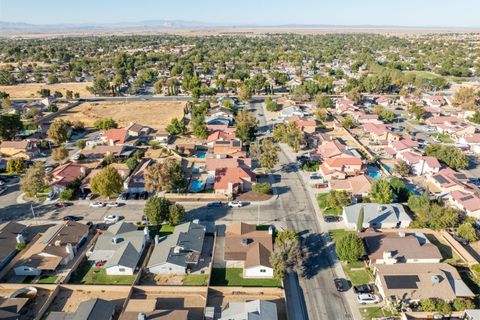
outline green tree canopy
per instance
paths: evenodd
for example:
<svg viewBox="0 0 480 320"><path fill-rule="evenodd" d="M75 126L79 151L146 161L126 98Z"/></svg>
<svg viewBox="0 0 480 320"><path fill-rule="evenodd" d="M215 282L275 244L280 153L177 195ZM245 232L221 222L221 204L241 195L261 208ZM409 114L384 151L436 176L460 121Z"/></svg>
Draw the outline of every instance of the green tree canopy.
<svg viewBox="0 0 480 320"><path fill-rule="evenodd" d="M110 197L118 194L122 192L123 188L123 179L115 168L111 166L108 166L95 175L91 180L90 186L92 191L102 196L106 196Z"/></svg>
<svg viewBox="0 0 480 320"><path fill-rule="evenodd" d="M336 252L340 260L351 262L357 261L365 254L365 250L364 245L362 239L357 236L356 234L352 233L348 233L342 237L337 241L336 246Z"/></svg>

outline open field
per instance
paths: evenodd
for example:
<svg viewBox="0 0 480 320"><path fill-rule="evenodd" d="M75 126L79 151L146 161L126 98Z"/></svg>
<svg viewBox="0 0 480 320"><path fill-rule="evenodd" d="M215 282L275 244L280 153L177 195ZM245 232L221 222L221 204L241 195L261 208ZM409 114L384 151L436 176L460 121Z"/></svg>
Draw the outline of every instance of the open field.
<svg viewBox="0 0 480 320"><path fill-rule="evenodd" d="M141 101L137 102L94 102L84 103L65 112L59 118L72 121L82 121L86 127L93 127L95 121L105 118L111 118L118 122L120 128L126 126L131 122L135 122L156 129L164 129L170 122L172 118L182 118L185 105L185 102L169 102L147 101Z"/></svg>
<svg viewBox="0 0 480 320"><path fill-rule="evenodd" d="M38 91L41 89L50 89L52 94L56 91L60 92L65 96L66 91L69 90L80 93L80 97L92 96L93 95L86 90L87 86L91 86L93 84L90 82L72 82L70 83L45 84L41 83L21 84L10 86L0 86L0 91L4 91L10 94L10 98L40 98Z"/></svg>

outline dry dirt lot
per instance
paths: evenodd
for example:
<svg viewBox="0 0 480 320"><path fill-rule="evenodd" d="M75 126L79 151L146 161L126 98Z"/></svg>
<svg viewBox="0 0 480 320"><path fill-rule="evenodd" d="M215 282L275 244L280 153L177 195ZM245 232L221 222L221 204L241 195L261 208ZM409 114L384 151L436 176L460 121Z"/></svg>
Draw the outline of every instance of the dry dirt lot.
<svg viewBox="0 0 480 320"><path fill-rule="evenodd" d="M172 118L182 118L185 105L185 102L169 102L147 101L142 101L138 102L95 102L84 103L65 112L59 118L72 121L82 121L86 127L93 127L95 121L105 118L112 118L122 127L126 126L133 122L159 130L163 130L170 122Z"/></svg>
<svg viewBox="0 0 480 320"><path fill-rule="evenodd" d="M70 83L60 83L47 85L42 83L22 84L11 86L0 86L0 91L4 91L10 94L10 98L40 98L38 91L41 89L50 89L52 94L56 91L60 92L65 96L67 90L80 93L80 97L87 97L93 95L86 90L87 86L91 86L93 84L90 82L72 82Z"/></svg>

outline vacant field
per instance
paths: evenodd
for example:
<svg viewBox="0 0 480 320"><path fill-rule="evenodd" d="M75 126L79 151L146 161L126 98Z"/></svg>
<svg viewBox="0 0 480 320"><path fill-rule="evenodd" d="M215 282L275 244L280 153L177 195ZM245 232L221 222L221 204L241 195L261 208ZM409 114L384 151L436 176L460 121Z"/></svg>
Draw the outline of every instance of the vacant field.
<svg viewBox="0 0 480 320"><path fill-rule="evenodd" d="M70 83L63 83L51 84L49 85L40 83L26 84L20 84L12 86L0 86L0 91L4 91L10 94L10 98L40 98L38 91L42 89L50 89L52 94L56 91L60 92L65 96L67 90L80 93L80 97L87 97L93 95L86 90L87 86L91 86L93 84L90 82L72 82Z"/></svg>
<svg viewBox="0 0 480 320"><path fill-rule="evenodd" d="M71 121L82 121L88 127L93 127L94 123L99 119L108 118L112 118L122 127L129 125L131 121L159 130L164 129L170 122L172 118L182 118L185 102L169 102L147 101L140 101L138 102L103 102L95 103L91 102L82 104L69 110L59 117Z"/></svg>

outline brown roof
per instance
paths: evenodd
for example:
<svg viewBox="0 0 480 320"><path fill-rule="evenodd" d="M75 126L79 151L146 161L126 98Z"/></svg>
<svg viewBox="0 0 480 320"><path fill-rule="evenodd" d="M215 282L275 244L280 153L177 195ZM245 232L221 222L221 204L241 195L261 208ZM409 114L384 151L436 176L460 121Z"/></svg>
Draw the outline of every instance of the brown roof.
<svg viewBox="0 0 480 320"><path fill-rule="evenodd" d="M268 250L265 246L258 242L255 242L247 251L246 258L244 266L245 268L261 266L271 267L270 260L271 251Z"/></svg>
<svg viewBox="0 0 480 320"><path fill-rule="evenodd" d="M87 225L77 222L73 221L69 221L62 225L62 226L56 234L49 243L54 245L58 240L62 244L70 243L74 246L78 245L78 243L82 240L84 236L88 231L89 229Z"/></svg>
<svg viewBox="0 0 480 320"><path fill-rule="evenodd" d="M0 244L1 242L0 251L0 262L2 262L8 257L16 250L16 246L17 242L16 239L17 235L21 233L26 227L25 225L15 222L11 221L1 225L0 234Z"/></svg>
<svg viewBox="0 0 480 320"><path fill-rule="evenodd" d="M54 257L49 257L36 254L30 257L30 258L25 260L21 260L17 265L17 266L21 265L30 267L45 271L52 271L56 270L56 269L63 259L63 257L56 256Z"/></svg>
<svg viewBox="0 0 480 320"><path fill-rule="evenodd" d="M236 167L243 166L243 165L249 167L251 166L251 159L249 158L226 158L222 159L214 158L206 158L205 161L206 169L209 170L214 170L218 168Z"/></svg>
<svg viewBox="0 0 480 320"><path fill-rule="evenodd" d="M91 149L84 149L80 151L80 155L81 154L88 158L102 158L107 154L113 154L117 156L122 152L123 146L98 145L95 148Z"/></svg>
<svg viewBox="0 0 480 320"><path fill-rule="evenodd" d="M22 149L26 149L30 143L30 142L26 140L21 140L23 141L4 141L0 143L0 147L3 148L7 148Z"/></svg>
<svg viewBox="0 0 480 320"><path fill-rule="evenodd" d="M237 223L228 226L225 234L224 255L225 260L232 260L245 261L246 266L255 266L260 265L270 266L269 262L269 258L273 250L273 245L272 236L268 231L262 230L256 230L256 226L243 223Z"/></svg>

